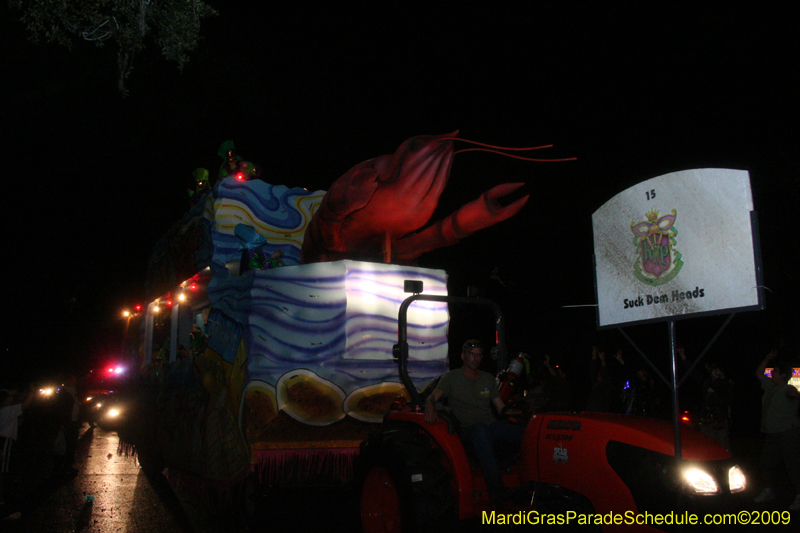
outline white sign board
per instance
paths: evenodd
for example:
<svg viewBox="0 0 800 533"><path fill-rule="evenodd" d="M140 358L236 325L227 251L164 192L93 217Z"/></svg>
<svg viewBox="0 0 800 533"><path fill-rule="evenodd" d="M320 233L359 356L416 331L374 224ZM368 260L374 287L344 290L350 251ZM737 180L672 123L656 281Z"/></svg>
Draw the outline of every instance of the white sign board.
<svg viewBox="0 0 800 533"><path fill-rule="evenodd" d="M666 174L643 182L616 195L593 214L594 247L599 328L629 323L672 319L689 315L709 314L761 308L760 274L751 214L753 207L749 176L746 171L726 169L695 169Z"/></svg>

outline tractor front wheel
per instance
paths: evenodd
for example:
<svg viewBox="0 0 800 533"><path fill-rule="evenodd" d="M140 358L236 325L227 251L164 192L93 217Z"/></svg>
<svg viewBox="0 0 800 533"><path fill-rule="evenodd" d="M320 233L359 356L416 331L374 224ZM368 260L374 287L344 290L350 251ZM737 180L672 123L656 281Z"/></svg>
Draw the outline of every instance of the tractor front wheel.
<svg viewBox="0 0 800 533"><path fill-rule="evenodd" d="M400 500L397 488L391 474L383 466L375 466L367 472L363 482L361 494L361 517L364 533L402 533L401 523Z"/></svg>

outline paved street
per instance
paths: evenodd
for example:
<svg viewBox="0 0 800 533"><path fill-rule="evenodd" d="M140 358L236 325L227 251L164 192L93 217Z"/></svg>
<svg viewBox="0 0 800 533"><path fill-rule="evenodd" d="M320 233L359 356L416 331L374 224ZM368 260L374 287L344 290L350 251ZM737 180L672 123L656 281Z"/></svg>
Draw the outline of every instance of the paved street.
<svg viewBox="0 0 800 533"><path fill-rule="evenodd" d="M359 531L357 511L349 491L327 487L310 487L287 489L271 494L269 500L260 500L265 507L260 524L252 530L247 528L233 503L223 504L216 498L201 494L191 482L171 484L162 476L153 480L147 478L133 458L118 455L119 440L116 432L95 428L90 430L84 425L79 443L76 464L79 472L73 476L54 477L50 475L51 463L42 460L18 475L7 494L10 516L0 521L0 531L43 533L90 532L105 533L120 532L129 533L170 531L192 533L242 533L250 531L292 532L319 531ZM744 468L751 475L755 473L759 446L756 439L736 439L734 446ZM780 501L763 505L753 505L747 511L771 511L783 509L791 495L788 486L782 486ZM789 526L738 527L738 531L792 531L795 523ZM474 522L460 524L459 530L472 532L485 530ZM519 529L508 526L497 526L489 530L507 531ZM538 528L562 532L567 530L563 526L556 528Z"/></svg>
<svg viewBox="0 0 800 533"><path fill-rule="evenodd" d="M45 459L27 465L23 473L18 473L7 494L9 516L0 521L0 531L40 533L65 533L70 532L93 533L147 533L164 531L194 533L234 533L254 531L290 531L295 532L328 530L353 531L358 529L357 515L349 492L325 487L310 487L288 489L272 494L270 500L261 502L265 507L262 517L269 517L252 529L247 528L234 501L223 502L218 494L210 496L197 491L197 484L187 481L169 484L164 476L151 480L145 476L135 459L118 455L119 439L116 432L83 425L75 465L79 471L75 476L50 476L52 463Z"/></svg>
<svg viewBox="0 0 800 533"><path fill-rule="evenodd" d="M209 511L209 507L180 491L176 492L163 479L152 482L142 473L135 459L117 455L119 441L116 432L95 428L91 430L84 424L77 454L76 466L79 471L75 476L52 477L47 470L48 464L43 462L41 467L20 475L9 498L12 514L0 523L3 530L12 531L61 533L75 531L88 533L178 531L204 533L246 531L223 513Z"/></svg>

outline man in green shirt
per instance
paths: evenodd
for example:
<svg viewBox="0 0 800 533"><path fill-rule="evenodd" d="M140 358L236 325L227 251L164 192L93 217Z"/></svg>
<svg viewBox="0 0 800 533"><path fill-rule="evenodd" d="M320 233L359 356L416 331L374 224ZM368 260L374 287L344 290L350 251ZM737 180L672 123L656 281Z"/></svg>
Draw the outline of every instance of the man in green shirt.
<svg viewBox="0 0 800 533"><path fill-rule="evenodd" d="M461 355L463 366L444 375L425 403L425 421L432 424L437 423L439 418L436 411L436 403L443 398L448 398L450 406L461 425L459 435L466 446L471 447L481 466L491 498L497 500L502 498L505 488L494 453L495 444L502 442L508 442L517 446L521 443L524 427L512 423L506 420L498 420L492 411L493 405L497 413L503 414L507 407L499 395L496 379L492 375L479 369L483 356L483 344L477 340L469 340L463 344Z"/></svg>

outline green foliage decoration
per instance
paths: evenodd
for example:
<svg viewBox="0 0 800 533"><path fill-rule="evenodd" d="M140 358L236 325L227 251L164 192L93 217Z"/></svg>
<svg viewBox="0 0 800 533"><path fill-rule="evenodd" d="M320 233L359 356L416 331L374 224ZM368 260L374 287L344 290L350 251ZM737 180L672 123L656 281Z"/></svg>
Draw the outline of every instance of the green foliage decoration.
<svg viewBox="0 0 800 533"><path fill-rule="evenodd" d="M26 26L32 41L38 43L53 43L66 46L71 49L75 42L86 41L94 42L98 46L104 46L108 40L118 45L118 88L123 95L129 94L125 84L133 68L134 55L146 47L148 40L152 40L160 47L165 58L177 62L180 71L189 59L189 54L197 47L200 40L200 24L202 19L219 13L201 0L9 0L9 4L17 13L19 18Z"/></svg>

